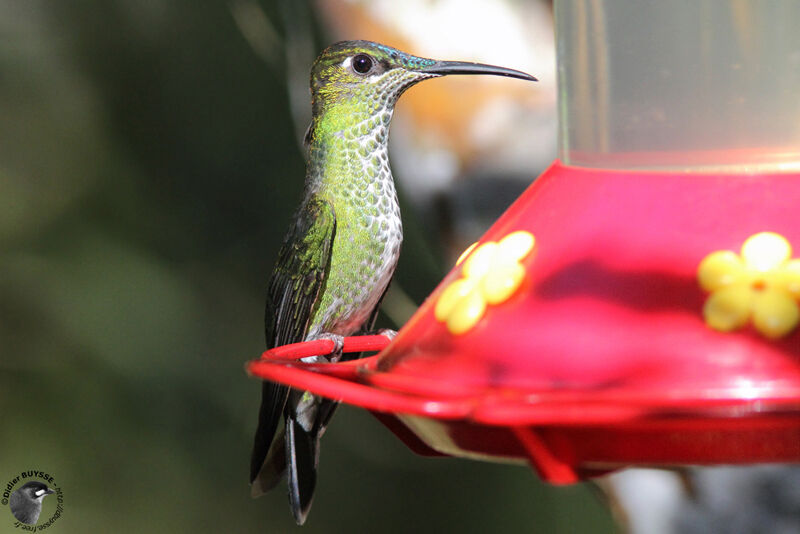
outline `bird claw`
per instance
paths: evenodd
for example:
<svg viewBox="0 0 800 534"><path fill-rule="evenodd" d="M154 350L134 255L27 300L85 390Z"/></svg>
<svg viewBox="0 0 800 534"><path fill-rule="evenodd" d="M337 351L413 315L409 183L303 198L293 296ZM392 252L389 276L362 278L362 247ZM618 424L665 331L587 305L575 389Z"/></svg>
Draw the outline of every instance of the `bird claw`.
<svg viewBox="0 0 800 534"><path fill-rule="evenodd" d="M377 335L381 335L387 338L390 342L394 340L398 333L396 330L388 329L382 329L377 332Z"/></svg>
<svg viewBox="0 0 800 534"><path fill-rule="evenodd" d="M329 355L328 361L332 362L336 362L341 358L343 350L344 344L344 336L336 334L328 333L324 333L319 335L316 339L326 339L331 341L335 344Z"/></svg>

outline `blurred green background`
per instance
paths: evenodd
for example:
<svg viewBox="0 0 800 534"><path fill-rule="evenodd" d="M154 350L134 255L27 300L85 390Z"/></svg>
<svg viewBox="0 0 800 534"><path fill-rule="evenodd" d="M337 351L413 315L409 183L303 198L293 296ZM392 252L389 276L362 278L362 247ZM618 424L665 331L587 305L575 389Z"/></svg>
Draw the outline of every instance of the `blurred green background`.
<svg viewBox="0 0 800 534"><path fill-rule="evenodd" d="M295 61L284 51L288 21L306 30L301 37L313 55L332 39L312 3L255 3L271 26L264 49L277 51L271 62L259 55L226 2L77 0L60 2L0 1L0 408L0 482L25 469L51 472L65 493L64 514L48 532L287 532L295 530L283 488L253 501L246 479L261 385L244 373L243 363L263 351L263 301L267 279L291 211L300 199L304 170L290 94L292 71L307 72L310 58ZM344 406L325 437L316 500L304 532L486 532L611 532L611 518L589 487L548 487L525 467L415 457L367 412ZM452 261L420 212L404 199L405 244L396 283L412 301L422 302ZM45 500L43 520L55 511L55 503ZM0 525L12 525L8 510L0 512ZM489 215L496 217L507 201L503 198ZM525 186L511 186L510 200ZM380 326L395 326L386 316Z"/></svg>

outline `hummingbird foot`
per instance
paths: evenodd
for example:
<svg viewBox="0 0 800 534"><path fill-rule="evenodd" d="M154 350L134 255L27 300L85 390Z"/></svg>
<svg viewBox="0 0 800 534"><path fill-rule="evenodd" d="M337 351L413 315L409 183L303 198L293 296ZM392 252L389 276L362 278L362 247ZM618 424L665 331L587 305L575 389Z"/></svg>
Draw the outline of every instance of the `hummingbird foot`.
<svg viewBox="0 0 800 534"><path fill-rule="evenodd" d="M398 333L396 330L388 329L381 329L376 332L376 335L381 335L387 338L391 342L396 337Z"/></svg>
<svg viewBox="0 0 800 534"><path fill-rule="evenodd" d="M322 333L314 339L318 340L325 339L333 341L334 346L327 358L321 357L315 357L318 358L322 358L327 361L336 363L342 357L344 342L344 336L331 333ZM317 359L318 362L322 360Z"/></svg>
<svg viewBox="0 0 800 534"><path fill-rule="evenodd" d="M376 331L374 330L372 331L362 332L362 335L380 335L386 337L390 342L396 337L398 333L396 330L389 329L383 328L385 329L380 329Z"/></svg>

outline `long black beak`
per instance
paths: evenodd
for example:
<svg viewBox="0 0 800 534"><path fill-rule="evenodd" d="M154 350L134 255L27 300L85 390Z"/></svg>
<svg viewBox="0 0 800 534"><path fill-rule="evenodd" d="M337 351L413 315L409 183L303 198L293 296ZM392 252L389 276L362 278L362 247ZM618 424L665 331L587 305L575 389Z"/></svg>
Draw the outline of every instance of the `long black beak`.
<svg viewBox="0 0 800 534"><path fill-rule="evenodd" d="M442 75L461 74L495 75L516 78L531 81L539 81L535 77L520 71L503 67L489 65L476 63L455 61L438 61L431 65L417 70L424 72Z"/></svg>

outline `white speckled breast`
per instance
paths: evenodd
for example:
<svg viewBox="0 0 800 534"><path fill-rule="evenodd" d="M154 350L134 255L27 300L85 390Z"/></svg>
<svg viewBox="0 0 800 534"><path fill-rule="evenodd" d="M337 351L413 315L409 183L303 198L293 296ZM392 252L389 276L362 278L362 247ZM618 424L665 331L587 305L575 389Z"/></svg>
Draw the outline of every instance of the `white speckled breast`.
<svg viewBox="0 0 800 534"><path fill-rule="evenodd" d="M388 158L388 130L396 100L401 92L409 85L399 72L390 71L384 74L377 91L372 87L369 94L357 96L369 103L366 112L354 118L358 122L320 141L321 146L311 146L309 154L309 191L331 202L336 214L337 225L328 280L307 336L309 340L323 333L350 335L358 331L369 318L387 287L396 268L402 242L402 226L398 201ZM431 76L419 75L420 80Z"/></svg>

